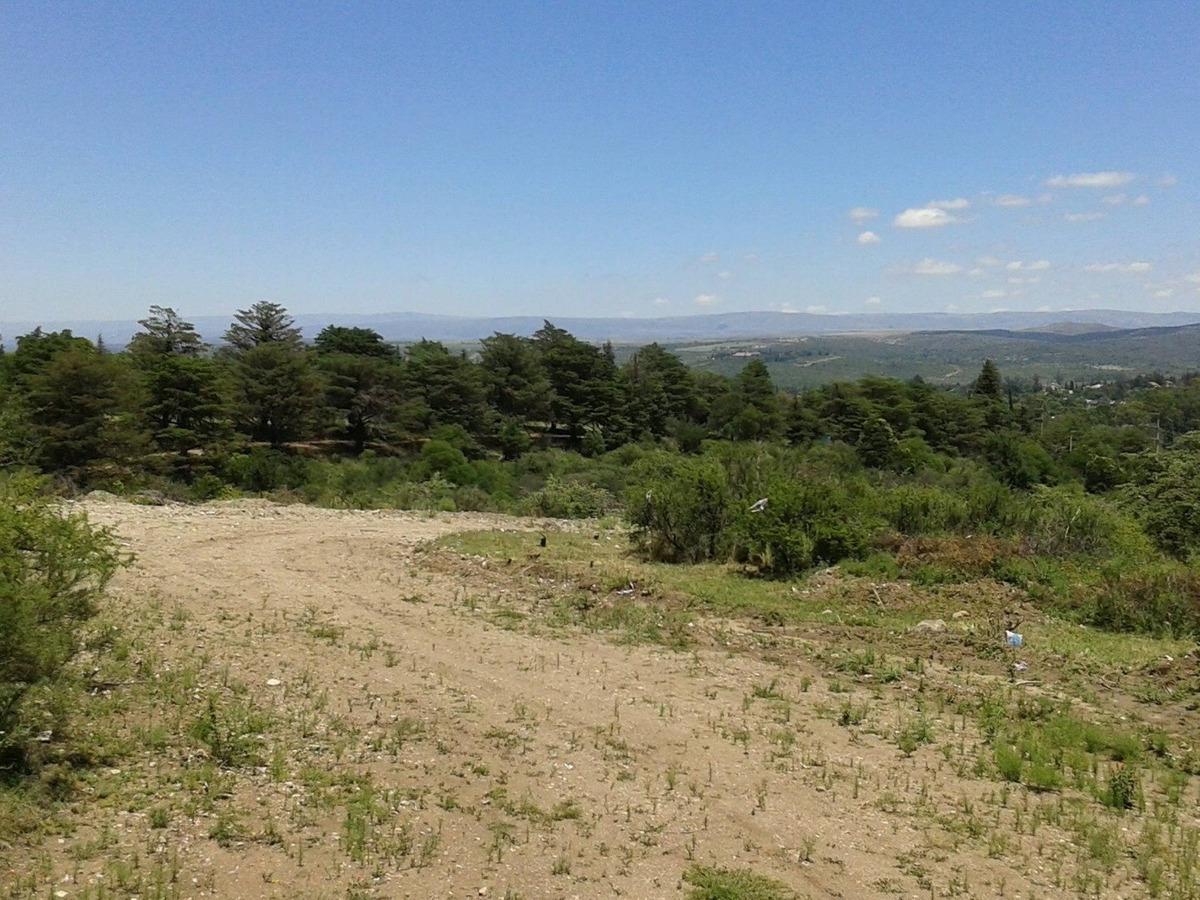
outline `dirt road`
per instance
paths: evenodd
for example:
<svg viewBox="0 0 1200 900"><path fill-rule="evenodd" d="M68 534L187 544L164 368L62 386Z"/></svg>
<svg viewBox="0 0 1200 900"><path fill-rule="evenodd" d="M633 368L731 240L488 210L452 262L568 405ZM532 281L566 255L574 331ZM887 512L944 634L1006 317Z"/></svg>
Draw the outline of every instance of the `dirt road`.
<svg viewBox="0 0 1200 900"><path fill-rule="evenodd" d="M192 705L214 693L268 712L260 763L222 767L223 789L211 804L186 802L190 771L206 760L198 750L149 752L123 768L121 785L137 784L142 799L109 808L76 835L77 841L114 834L110 849L81 863L55 859L51 864L69 896L94 888L113 854L141 853L146 867L169 856L176 897L680 897L687 889L681 875L693 864L749 869L782 881L804 897L930 896L932 886L962 883L972 896L991 896L1015 884L1006 866L955 840L930 840L929 821L908 807L959 803L947 763L929 747L902 758L891 741L841 728L831 710L845 703L801 652L784 666L716 649L682 653L655 646L619 646L597 636L532 627L506 610L523 609L555 586L498 580L490 587L478 564L470 576L427 564L419 544L458 529L554 529L557 525L488 515L344 512L246 502L198 507L156 507L90 500L83 506L94 521L113 527L137 559L113 584L117 604L134 620L145 613L154 666L171 673L190 669ZM1046 883L1035 859L1021 880ZM155 823L152 806L169 808Z"/></svg>

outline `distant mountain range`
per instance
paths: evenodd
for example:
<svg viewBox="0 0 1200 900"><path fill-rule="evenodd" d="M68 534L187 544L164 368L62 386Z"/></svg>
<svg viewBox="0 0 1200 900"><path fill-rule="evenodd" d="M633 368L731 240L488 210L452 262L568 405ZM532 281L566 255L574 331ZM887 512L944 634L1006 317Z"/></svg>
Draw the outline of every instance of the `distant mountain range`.
<svg viewBox="0 0 1200 900"><path fill-rule="evenodd" d="M1015 311L978 314L923 313L876 313L837 315L759 311L649 318L593 318L545 316L463 317L420 313L362 314L301 314L294 318L310 340L327 324L370 327L392 341L411 341L423 338L452 342L477 340L498 331L528 335L540 328L545 317L584 340L620 343L675 342L889 332L954 331L1043 331L1061 334L1078 334L1111 329L1166 327L1200 323L1200 312L1153 313L1124 310L1089 309L1066 312L1033 312ZM91 338L101 334L110 347L119 348L139 329L133 320L46 320L42 322L0 321L0 331L9 347L17 335L27 333L39 324L46 330L71 329L74 333ZM206 340L217 344L231 317L197 317L193 321Z"/></svg>

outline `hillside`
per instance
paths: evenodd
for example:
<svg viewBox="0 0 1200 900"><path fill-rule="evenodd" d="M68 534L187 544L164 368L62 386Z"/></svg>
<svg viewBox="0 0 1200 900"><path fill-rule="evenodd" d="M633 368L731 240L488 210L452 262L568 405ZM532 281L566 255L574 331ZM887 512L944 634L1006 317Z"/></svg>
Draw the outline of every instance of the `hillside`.
<svg viewBox="0 0 1200 900"><path fill-rule="evenodd" d="M750 358L759 357L766 363L776 384L787 390L874 374L904 379L919 376L930 382L948 385L964 383L972 379L985 359L995 359L1006 377L1047 381L1093 383L1153 372L1180 373L1200 368L1200 325L1175 326L1078 332L993 330L925 331L868 335L827 335L768 341L744 341L671 345L692 368L726 374L738 372Z"/></svg>
<svg viewBox="0 0 1200 900"><path fill-rule="evenodd" d="M983 314L895 313L837 315L756 311L652 318L589 318L551 316L555 324L586 340L620 343L674 342L889 332L1005 330L1033 329L1062 332L1065 327L1062 312L1007 312ZM529 336L543 324L544 316L466 317L403 312L390 314L362 315L335 313L295 315L296 323L310 340L329 323L373 328L389 341L435 340L448 341L474 341L499 331ZM122 347L138 329L135 320L0 321L0 332L7 342L41 324L44 330L70 329L76 334L92 338L102 334L109 347ZM1086 323L1086 329L1168 327L1200 323L1200 312L1149 313L1126 310L1080 310L1071 312L1071 323ZM191 317L200 333L209 342L218 342L229 323L229 316Z"/></svg>

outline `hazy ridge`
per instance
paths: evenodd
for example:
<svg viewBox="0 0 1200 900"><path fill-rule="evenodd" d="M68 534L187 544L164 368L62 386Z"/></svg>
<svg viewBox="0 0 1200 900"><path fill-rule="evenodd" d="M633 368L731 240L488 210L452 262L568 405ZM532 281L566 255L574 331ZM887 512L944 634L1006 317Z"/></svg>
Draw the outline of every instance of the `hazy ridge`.
<svg viewBox="0 0 1200 900"><path fill-rule="evenodd" d="M392 342L416 340L468 341L485 337L497 331L528 335L539 329L546 317L584 340L630 343L879 332L1023 330L1045 328L1061 332L1066 323L1124 329L1177 326L1200 323L1200 311L1157 313L1109 309L1083 309L1051 312L1013 311L979 314L921 313L873 313L841 315L755 311L648 318L529 316L473 317L404 312L379 314L316 313L295 315L295 321L310 339L327 324L370 327ZM40 322L0 320L0 333L7 344L40 324L46 331L67 328L80 335L93 338L100 334L111 347L121 347L139 329L135 320L46 320ZM233 315L204 316L191 319L206 340L217 343Z"/></svg>

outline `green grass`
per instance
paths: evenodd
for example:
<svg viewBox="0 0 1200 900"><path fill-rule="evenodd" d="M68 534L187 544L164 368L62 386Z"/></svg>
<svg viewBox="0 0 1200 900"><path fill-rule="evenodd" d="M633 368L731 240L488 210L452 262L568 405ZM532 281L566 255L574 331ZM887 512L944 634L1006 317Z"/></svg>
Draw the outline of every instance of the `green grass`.
<svg viewBox="0 0 1200 900"><path fill-rule="evenodd" d="M835 597L826 592L803 593L804 581L777 581L747 577L736 566L710 563L683 565L642 561L631 553L623 532L613 528L596 539L590 534L557 533L550 535L546 548L540 548L538 533L463 532L440 539L441 546L466 555L513 561L513 565L524 565L534 558L539 565L549 565L580 581L589 582L610 593L634 584L639 594L647 590L657 599L666 599L684 609L724 618L758 618L774 624L828 623L904 629L927 617L943 614L948 606L932 594L928 604L895 609L880 608L865 585L860 591L857 580L851 578ZM824 611L833 608L834 616Z"/></svg>
<svg viewBox="0 0 1200 900"><path fill-rule="evenodd" d="M1033 651L1060 655L1081 662L1091 661L1103 667L1140 667L1168 656L1178 659L1197 648L1196 640L1153 637L1139 634L1109 632L1097 628L1084 626L1066 619L1050 618L1040 622L1032 622L1022 628L1028 647Z"/></svg>
<svg viewBox="0 0 1200 900"><path fill-rule="evenodd" d="M702 866L692 866L684 873L683 880L691 886L687 896L688 900L795 900L797 895L785 885L776 880L745 869L736 869Z"/></svg>
<svg viewBox="0 0 1200 900"><path fill-rule="evenodd" d="M891 580L887 572L869 573L859 564L844 564L840 581L814 586L808 578L780 581L749 577L735 565L707 563L685 565L649 562L635 556L622 529L612 526L595 533L551 533L546 548L539 547L539 534L483 531L458 533L441 539L439 545L463 554L511 561L516 568L532 561L623 601L617 592L633 584L637 591L624 602L597 603L594 595L559 599L559 623L576 623L595 630L619 630L630 643L656 642L679 646L688 643L687 623L698 614L719 618L754 619L777 625L848 626L902 632L924 619L949 619L962 603L960 588L915 585L901 606L880 605L874 585ZM1029 662L1034 677L1064 662L1080 672L1131 671L1169 656L1179 660L1198 646L1195 640L1110 632L1058 615L1050 614L1021 624L1026 643L1018 658ZM974 610L981 617L993 614L988 607Z"/></svg>

